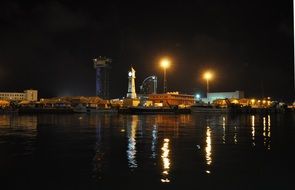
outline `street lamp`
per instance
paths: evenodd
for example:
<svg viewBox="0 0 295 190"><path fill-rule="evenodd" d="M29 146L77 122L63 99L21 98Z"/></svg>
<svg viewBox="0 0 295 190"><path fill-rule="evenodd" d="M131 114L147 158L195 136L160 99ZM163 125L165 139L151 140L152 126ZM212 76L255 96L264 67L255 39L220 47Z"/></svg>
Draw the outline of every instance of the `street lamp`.
<svg viewBox="0 0 295 190"><path fill-rule="evenodd" d="M213 76L211 72L208 71L204 73L204 79L206 80L207 86L207 93L209 93L209 80L211 80Z"/></svg>
<svg viewBox="0 0 295 190"><path fill-rule="evenodd" d="M164 69L164 83L163 92L166 93L167 89L167 83L166 74L166 70L170 65L170 60L166 58L165 58L161 60L160 64L163 69Z"/></svg>

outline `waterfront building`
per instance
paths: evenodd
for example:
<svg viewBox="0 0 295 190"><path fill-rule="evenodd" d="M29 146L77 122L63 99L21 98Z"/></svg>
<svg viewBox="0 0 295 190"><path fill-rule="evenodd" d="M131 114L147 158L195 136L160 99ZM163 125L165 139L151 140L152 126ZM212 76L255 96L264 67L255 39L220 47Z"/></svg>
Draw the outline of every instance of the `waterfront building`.
<svg viewBox="0 0 295 190"><path fill-rule="evenodd" d="M169 93L157 94L149 94L148 96L148 100L153 102L153 105L157 107L166 107L175 106L184 107L188 107L194 104L195 104L195 98L193 95L181 94L178 92L167 92Z"/></svg>
<svg viewBox="0 0 295 190"><path fill-rule="evenodd" d="M96 108L108 108L109 105L109 101L96 96L89 97L81 96L69 96L67 97L58 97L46 99L41 99L40 101L40 105L42 105L44 107L67 107L79 105L79 104L87 107Z"/></svg>
<svg viewBox="0 0 295 190"><path fill-rule="evenodd" d="M271 100L269 96L267 99L263 99L247 98L236 99L238 98L219 99L213 100L212 104L215 105L219 107L227 107L234 104L239 105L242 107L249 106L252 108L266 108L275 107L275 106L277 103L276 102Z"/></svg>
<svg viewBox="0 0 295 190"><path fill-rule="evenodd" d="M211 103L215 100L220 99L240 99L244 98L244 92L242 91L237 91L233 92L215 92L207 93L207 98L202 98L202 101L206 103Z"/></svg>
<svg viewBox="0 0 295 190"><path fill-rule="evenodd" d="M18 92L0 92L0 98L1 100L16 101L24 101L22 100L31 101L37 101L38 99L38 92L39 91L30 89L31 90L26 90L22 93Z"/></svg>

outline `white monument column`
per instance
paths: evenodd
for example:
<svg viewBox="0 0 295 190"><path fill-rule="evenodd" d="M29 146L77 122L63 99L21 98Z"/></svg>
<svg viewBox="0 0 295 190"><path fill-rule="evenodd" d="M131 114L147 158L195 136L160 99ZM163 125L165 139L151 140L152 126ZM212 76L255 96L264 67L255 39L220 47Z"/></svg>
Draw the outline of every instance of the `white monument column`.
<svg viewBox="0 0 295 190"><path fill-rule="evenodd" d="M136 95L135 88L135 71L131 66L131 71L128 72L128 80L129 78L128 87L127 98L131 98L133 99L137 97Z"/></svg>

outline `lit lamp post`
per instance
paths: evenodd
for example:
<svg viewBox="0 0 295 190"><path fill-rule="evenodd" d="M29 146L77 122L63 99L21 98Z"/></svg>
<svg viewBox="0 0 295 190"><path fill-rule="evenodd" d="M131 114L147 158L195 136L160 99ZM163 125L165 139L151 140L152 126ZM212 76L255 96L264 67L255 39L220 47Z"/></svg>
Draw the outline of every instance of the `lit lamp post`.
<svg viewBox="0 0 295 190"><path fill-rule="evenodd" d="M213 79L212 78L212 73L208 71L204 73L204 79L206 80L207 88L207 93L209 93L209 80Z"/></svg>
<svg viewBox="0 0 295 190"><path fill-rule="evenodd" d="M163 90L165 94L167 91L167 83L166 74L166 70L170 65L170 60L169 60L165 58L166 59L162 59L160 63L161 66L164 70L164 85Z"/></svg>

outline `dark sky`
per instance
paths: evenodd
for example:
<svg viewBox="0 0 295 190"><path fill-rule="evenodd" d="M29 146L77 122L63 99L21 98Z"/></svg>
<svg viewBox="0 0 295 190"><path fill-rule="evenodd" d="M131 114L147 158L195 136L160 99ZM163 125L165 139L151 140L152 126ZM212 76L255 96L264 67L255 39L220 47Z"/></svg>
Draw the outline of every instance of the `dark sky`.
<svg viewBox="0 0 295 190"><path fill-rule="evenodd" d="M137 89L145 77L155 74L159 79L159 90L162 91L163 71L158 65L159 57L168 56L174 61L168 71L168 90L192 94L198 92L204 93L206 87L201 75L206 69L214 70L216 77L210 84L211 91L225 91L244 90L247 97L258 96L269 96L279 100L293 100L293 25L292 0L276 1L247 1L243 0L221 1L198 0L190 2L180 1L138 1L138 3L123 1L71 1L67 0L53 1L25 1L1 0L0 5L0 91L20 91L30 88L38 89L41 97L46 97L70 95L95 95L95 71L93 67L92 59L99 56L106 56L112 58L113 62L111 71L110 92L112 98L125 96L127 91L127 72L131 65L135 68Z"/></svg>

